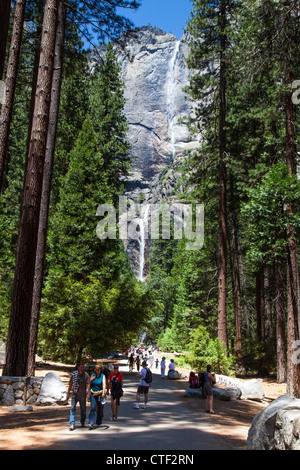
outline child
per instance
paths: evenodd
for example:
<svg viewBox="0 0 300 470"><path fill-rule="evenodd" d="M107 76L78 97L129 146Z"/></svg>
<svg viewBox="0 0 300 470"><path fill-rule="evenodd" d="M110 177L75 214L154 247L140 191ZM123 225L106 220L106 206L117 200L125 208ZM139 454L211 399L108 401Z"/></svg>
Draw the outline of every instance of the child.
<svg viewBox="0 0 300 470"><path fill-rule="evenodd" d="M198 384L197 377L194 372L191 372L189 378L189 387L192 388L196 388Z"/></svg>

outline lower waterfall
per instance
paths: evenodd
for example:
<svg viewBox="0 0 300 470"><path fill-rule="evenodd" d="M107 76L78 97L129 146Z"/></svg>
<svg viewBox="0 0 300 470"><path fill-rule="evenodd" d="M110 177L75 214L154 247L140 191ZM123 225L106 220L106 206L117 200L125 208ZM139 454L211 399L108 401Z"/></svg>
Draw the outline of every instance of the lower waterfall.
<svg viewBox="0 0 300 470"><path fill-rule="evenodd" d="M139 220L140 233L139 240L139 268L138 275L137 279L140 281L143 281L144 275L145 252L145 248L148 237L148 218L150 206L151 205L147 204L143 215Z"/></svg>

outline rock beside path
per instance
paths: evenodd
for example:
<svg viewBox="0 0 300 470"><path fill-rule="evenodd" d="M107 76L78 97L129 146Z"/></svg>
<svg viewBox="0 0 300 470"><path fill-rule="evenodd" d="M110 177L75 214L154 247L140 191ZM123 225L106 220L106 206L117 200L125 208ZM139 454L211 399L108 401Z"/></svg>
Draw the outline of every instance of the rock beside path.
<svg viewBox="0 0 300 470"><path fill-rule="evenodd" d="M276 399L267 407L263 410L253 419L251 427L248 433L247 446L247 450L300 450L300 400L292 397L287 394Z"/></svg>
<svg viewBox="0 0 300 470"><path fill-rule="evenodd" d="M8 411L11 412L29 412L33 411L33 407L29 405L25 406L26 405L16 405L8 407Z"/></svg>
<svg viewBox="0 0 300 470"><path fill-rule="evenodd" d="M262 387L262 381L258 379L249 380L244 382L233 378L221 375L216 375L216 384L225 386L225 388L219 387L213 387L213 393L214 397L224 401L244 399L253 400L261 402L265 396L264 391ZM189 388L184 392L183 397L202 397L202 388L194 389Z"/></svg>
<svg viewBox="0 0 300 470"><path fill-rule="evenodd" d="M67 389L57 374L53 372L46 373L46 375L42 383L39 395L36 402L36 405L49 406L62 405L67 404L67 399L66 401L67 393Z"/></svg>

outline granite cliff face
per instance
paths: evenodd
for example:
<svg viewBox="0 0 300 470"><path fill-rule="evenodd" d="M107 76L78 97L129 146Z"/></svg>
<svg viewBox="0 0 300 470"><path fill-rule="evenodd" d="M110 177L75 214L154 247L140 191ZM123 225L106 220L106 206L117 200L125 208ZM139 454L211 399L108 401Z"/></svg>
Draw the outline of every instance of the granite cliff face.
<svg viewBox="0 0 300 470"><path fill-rule="evenodd" d="M135 218L138 233L135 240L129 239L125 243L131 262L133 270L138 279L145 281L148 273L147 259L150 241L147 237L147 224L150 215L149 204L156 204L162 201L176 201L178 174L176 170L188 150L194 147L198 143L191 141L187 128L179 123L179 119L189 113L189 104L183 88L188 84L188 71L185 65L184 56L188 56L188 43L185 35L179 40L173 35L149 26L141 29L137 39L131 39L126 46L126 54L117 52L122 71L121 74L125 84L125 96L126 100L125 111L129 125L129 138L133 160L133 170L130 176L128 189L126 193L128 210L127 219L131 220Z"/></svg>

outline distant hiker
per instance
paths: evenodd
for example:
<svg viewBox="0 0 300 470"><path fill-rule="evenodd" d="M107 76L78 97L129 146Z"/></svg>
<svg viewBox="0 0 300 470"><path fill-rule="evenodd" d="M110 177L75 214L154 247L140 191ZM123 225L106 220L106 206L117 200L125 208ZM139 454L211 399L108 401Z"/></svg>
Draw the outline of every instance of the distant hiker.
<svg viewBox="0 0 300 470"><path fill-rule="evenodd" d="M206 411L213 414L214 412L212 406L213 408L213 393L212 386L216 381L215 374L211 372L211 366L207 364L207 369L204 373L204 382L203 386L204 392L206 395Z"/></svg>
<svg viewBox="0 0 300 470"><path fill-rule="evenodd" d="M84 364L85 363L81 362L76 366L76 370L72 373L70 378L69 385L67 393L67 400L69 400L70 392L72 391L70 418L69 422L71 431L75 429L75 415L77 402L79 402L81 415L80 420L82 428L85 424L86 414L86 399L89 394L90 390L90 378L87 372L84 371Z"/></svg>
<svg viewBox="0 0 300 470"><path fill-rule="evenodd" d="M134 365L134 356L132 353L129 358L129 372L132 372Z"/></svg>
<svg viewBox="0 0 300 470"><path fill-rule="evenodd" d="M161 364L161 378L164 378L165 376L165 357L162 357Z"/></svg>
<svg viewBox="0 0 300 470"><path fill-rule="evenodd" d="M140 397L142 393L144 396L144 403L143 407L146 408L148 400L148 395L150 384L152 380L152 374L150 370L147 366L147 362L145 359L142 364L142 368L140 372L137 374L140 379L140 380L136 394L136 398L137 402L134 408L139 409Z"/></svg>
<svg viewBox="0 0 300 470"><path fill-rule="evenodd" d="M153 364L154 357L153 359L152 351L151 353L150 351L149 358L149 367L152 368Z"/></svg>
<svg viewBox="0 0 300 470"><path fill-rule="evenodd" d="M138 371L139 373L140 368L140 364L141 360L139 356L139 354L136 358L137 373Z"/></svg>
<svg viewBox="0 0 300 470"><path fill-rule="evenodd" d="M122 391L123 383L123 374L119 371L119 367L118 365L114 365L114 370L109 376L109 384L111 396L111 404L112 416L111 420L117 420L118 416L119 409L120 403L120 399L123 395L123 389Z"/></svg>
<svg viewBox="0 0 300 470"><path fill-rule="evenodd" d="M155 362L156 366L157 369L158 367L159 362L158 357Z"/></svg>
<svg viewBox="0 0 300 470"><path fill-rule="evenodd" d="M91 403L91 406L89 418L89 429L93 429L96 416L96 425L99 426L102 424L104 406L105 402L106 386L106 378L104 374L102 365L96 365L94 370L95 370L90 379L91 384L90 387L90 395L89 399ZM95 414L97 410L97 415Z"/></svg>

